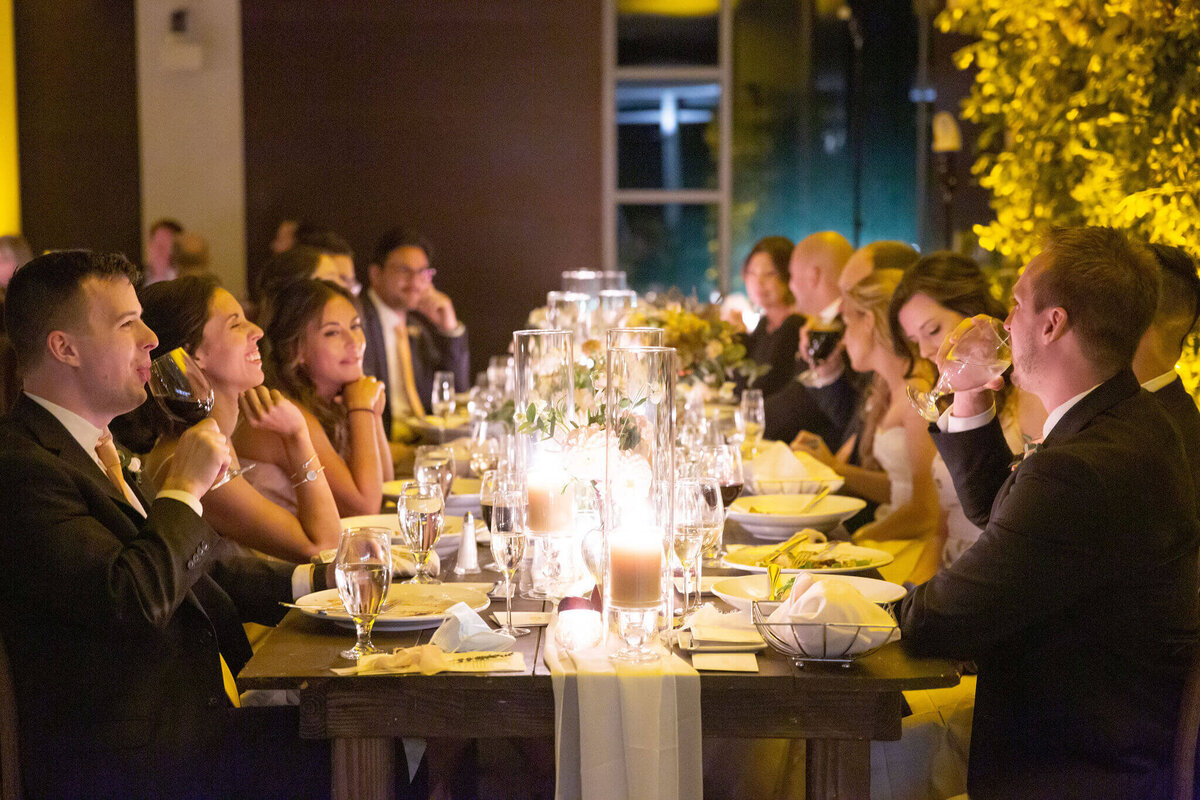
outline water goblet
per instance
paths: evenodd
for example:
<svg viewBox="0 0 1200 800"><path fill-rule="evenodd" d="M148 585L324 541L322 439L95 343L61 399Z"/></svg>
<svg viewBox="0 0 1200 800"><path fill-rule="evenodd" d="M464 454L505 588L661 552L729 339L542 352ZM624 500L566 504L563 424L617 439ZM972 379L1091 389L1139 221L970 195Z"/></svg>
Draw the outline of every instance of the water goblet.
<svg viewBox="0 0 1200 800"><path fill-rule="evenodd" d="M530 629L514 627L512 623L512 579L517 569L523 561L527 544L527 534L525 528L525 504L523 494L517 489L507 487L496 489L493 495L493 509L491 513L491 549L494 559L505 579L506 622L500 631L515 637L530 634Z"/></svg>
<svg viewBox="0 0 1200 800"><path fill-rule="evenodd" d="M727 516L730 505L740 494L743 488L744 476L740 447L735 444L718 444L706 446L699 451L696 469L697 476L715 479L717 483L719 498L723 512L723 517ZM704 550L705 556L710 559L710 565L719 565L719 559L724 553L722 538L723 526L722 531L717 533L710 545L706 544Z"/></svg>
<svg viewBox="0 0 1200 800"><path fill-rule="evenodd" d="M414 477L421 482L435 484L440 487L444 500L449 497L456 470L456 459L452 448L438 445L423 445L416 448L414 459Z"/></svg>
<svg viewBox="0 0 1200 800"><path fill-rule="evenodd" d="M439 442L443 442L449 416L455 411L455 377L452 371L435 371L433 378L431 397L431 410L434 416L439 421Z"/></svg>
<svg viewBox="0 0 1200 800"><path fill-rule="evenodd" d="M1012 354L1008 337L1000 320L980 315L963 321L948 337L949 346L936 384L932 390L927 392L910 385L907 389L908 398L926 421L936 422L940 415L938 400L957 391L971 391L982 387L1005 372L1011 364Z"/></svg>
<svg viewBox="0 0 1200 800"><path fill-rule="evenodd" d="M429 554L442 534L444 527L444 502L440 487L436 484L414 481L404 483L397 504L401 532L413 555L416 565L416 574L407 583L420 584L441 583L428 573Z"/></svg>
<svg viewBox="0 0 1200 800"><path fill-rule="evenodd" d="M356 627L356 645L340 653L343 658L356 660L360 656L378 651L371 642L371 631L390 587L392 572L391 545L391 529L374 527L347 528L341 535L335 559L335 578L340 599Z"/></svg>
<svg viewBox="0 0 1200 800"><path fill-rule="evenodd" d="M693 610L691 599L693 586L697 602L700 594L701 560L699 556L703 548L716 545L724 522L723 507L720 501L719 485L715 479L710 477L690 477L676 479L675 495L673 551L683 567L684 600L682 614L686 614Z"/></svg>

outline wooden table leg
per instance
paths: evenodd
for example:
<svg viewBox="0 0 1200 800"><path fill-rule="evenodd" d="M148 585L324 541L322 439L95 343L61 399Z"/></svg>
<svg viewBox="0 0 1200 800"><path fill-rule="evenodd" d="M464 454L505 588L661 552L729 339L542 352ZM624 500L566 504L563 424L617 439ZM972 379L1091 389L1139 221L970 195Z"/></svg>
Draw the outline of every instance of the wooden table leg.
<svg viewBox="0 0 1200 800"><path fill-rule="evenodd" d="M395 800L396 740L389 737L363 738L334 738L331 743L332 783L332 795L335 800Z"/></svg>
<svg viewBox="0 0 1200 800"><path fill-rule="evenodd" d="M807 800L870 800L870 740L808 739L806 753Z"/></svg>

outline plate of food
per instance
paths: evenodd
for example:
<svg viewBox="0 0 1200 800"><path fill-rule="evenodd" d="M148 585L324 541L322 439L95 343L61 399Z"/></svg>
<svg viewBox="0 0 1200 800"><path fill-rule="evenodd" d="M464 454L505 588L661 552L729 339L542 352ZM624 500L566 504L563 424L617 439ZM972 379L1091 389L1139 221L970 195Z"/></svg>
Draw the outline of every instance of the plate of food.
<svg viewBox="0 0 1200 800"><path fill-rule="evenodd" d="M830 494L814 502L815 494L769 494L738 498L730 505L729 519L739 523L751 534L759 538L777 541L785 540L802 528L810 528L827 533L865 507L867 503L862 499Z"/></svg>
<svg viewBox="0 0 1200 800"><path fill-rule="evenodd" d="M860 546L847 542L819 543L806 542L798 545L776 560L785 573L811 572L828 573L856 572L885 566L893 561L893 555L884 551ZM739 547L731 546L724 559L728 567L752 572L767 572L764 558L777 548L773 545Z"/></svg>
<svg viewBox="0 0 1200 800"><path fill-rule="evenodd" d="M446 611L456 603L464 602L477 612L487 609L490 601L486 594L475 589L450 583L438 584L414 584L400 583L391 585L383 605L384 611L377 617L374 626L374 631L401 631L437 627L446 617ZM354 629L354 623L344 608L337 589L329 589L302 596L295 604L302 613L312 617L331 620L339 626Z"/></svg>
<svg viewBox="0 0 1200 800"><path fill-rule="evenodd" d="M754 574L724 578L713 585L713 593L730 605L742 611L750 612L752 602L768 600L769 582L767 574ZM819 575L816 579L826 581L841 581L849 584L860 591L869 601L884 605L895 602L905 596L906 590L902 586L882 580L850 575ZM782 581L780 597L786 597L795 578L793 577Z"/></svg>
<svg viewBox="0 0 1200 800"><path fill-rule="evenodd" d="M354 527L383 527L392 530L397 543L404 544L397 513L355 516L342 518L341 523L343 529ZM457 552L463 525L463 516L445 515L443 533L434 545L434 551L443 558ZM476 517L476 533L477 539L483 526L481 520Z"/></svg>

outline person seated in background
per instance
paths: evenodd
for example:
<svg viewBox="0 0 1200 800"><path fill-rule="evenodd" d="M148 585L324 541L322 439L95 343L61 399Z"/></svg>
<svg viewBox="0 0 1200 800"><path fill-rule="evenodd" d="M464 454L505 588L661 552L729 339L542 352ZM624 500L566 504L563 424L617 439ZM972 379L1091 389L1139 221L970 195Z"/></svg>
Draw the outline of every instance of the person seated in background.
<svg viewBox="0 0 1200 800"><path fill-rule="evenodd" d="M274 625L285 612L278 602L294 600L292 586L325 588L330 571L219 555L221 538L201 517L201 503L231 459L226 439L211 418L181 432L157 494L143 497L124 475L107 427L110 420L144 402L154 334L141 320L134 285L141 273L122 256L63 250L43 255L21 269L11 282L5 322L22 366L25 393L0 427L0 552L12 568L0 586L0 629L10 662L17 709L20 766L27 798L223 797L296 798L329 795L329 748L325 742L299 740L296 708L234 708L238 693L232 677L251 655L241 624L246 619Z"/></svg>
<svg viewBox="0 0 1200 800"><path fill-rule="evenodd" d="M180 277L191 276L210 275L210 256L208 243L203 236L193 231L185 230L176 237L172 257L172 263Z"/></svg>
<svg viewBox="0 0 1200 800"><path fill-rule="evenodd" d="M297 501L295 514L264 497L241 474L210 492L204 504L204 518L226 539L270 556L294 562L305 562L324 549L337 548L341 521L320 460L314 448L303 413L278 391L262 386L264 377L258 345L263 330L247 320L237 300L209 277L188 277L147 287L142 291L143 319L158 336L154 358L180 346L192 357L212 386L214 401L211 416L223 434L231 438L240 422L276 438ZM169 471L179 442L180 424L168 418L154 405L149 406L157 422L158 439L145 460L143 479L151 488L159 487ZM237 452L231 449L234 468L239 466Z"/></svg>
<svg viewBox="0 0 1200 800"><path fill-rule="evenodd" d="M1195 487L1195 497L1200 505L1200 412L1175 371L1175 364L1180 360L1185 342L1194 330L1200 310L1200 280L1195 259L1183 249L1161 244L1150 244L1149 249L1159 265L1162 285L1155 313L1134 354L1132 368L1137 379L1164 407L1179 431Z"/></svg>
<svg viewBox="0 0 1200 800"><path fill-rule="evenodd" d="M759 365L768 368L766 372L747 382L744 378L739 381L738 389L757 388L766 398L780 391L795 377L796 355L802 318L793 312L794 299L788 287L788 265L793 247L791 240L781 236L763 238L755 244L743 263L742 275L750 302L762 315L755 330L740 337L747 350L747 357Z"/></svg>
<svg viewBox="0 0 1200 800"><path fill-rule="evenodd" d="M145 258L140 285L148 285L177 277L177 268L174 260L176 240L183 231L183 227L176 219L162 218L157 220L150 226L145 246Z"/></svg>
<svg viewBox="0 0 1200 800"><path fill-rule="evenodd" d="M363 306L363 320L366 339L365 372L383 381L388 387L383 422L390 435L394 422L407 414L423 415L431 397L434 371L450 371L455 374L455 391L464 392L470 389L469 353L466 327L459 322L451 299L433 286L432 247L424 237L413 231L397 228L384 234L378 242L368 269L368 288Z"/></svg>
<svg viewBox="0 0 1200 800"><path fill-rule="evenodd" d="M304 417L310 438L341 515L379 514L382 503L382 483L393 478L392 457L382 420L385 387L376 378L362 374L365 341L359 311L351 294L335 283L306 279L283 288L265 331L264 368L266 383L297 405ZM249 482L282 507L295 509L295 492L288 477L291 466L281 439L272 432L241 425L234 434L233 443L243 462L256 461L259 467L246 474Z"/></svg>
<svg viewBox="0 0 1200 800"><path fill-rule="evenodd" d="M32 259L32 251L25 239L19 235L0 236L0 318L3 318L6 288L16 270ZM17 373L16 356L7 335L0 325L0 416L7 413L14 405L20 391L20 379Z"/></svg>
<svg viewBox="0 0 1200 800"><path fill-rule="evenodd" d="M255 282L248 287L249 303L252 318L265 324L271 313L274 301L286 286L296 282L337 273L338 268L332 257L316 247L298 244L268 259L256 273Z"/></svg>
<svg viewBox="0 0 1200 800"><path fill-rule="evenodd" d="M982 314L1001 320L1007 316L1007 308L992 295L989 281L974 260L951 252L934 252L909 267L893 293L889 306L889 322L893 339L906 353L908 341L917 348L921 357L932 363L946 338L964 319ZM941 567L954 562L978 537L980 529L966 518L958 501L953 482L942 459L936 456L933 463L933 472L942 518L937 535L927 546L909 580L916 584L928 579ZM1022 454L1025 443L1040 435L1046 414L1038 398L1007 384L997 396L998 413L1010 450L1017 455Z"/></svg>
<svg viewBox="0 0 1200 800"><path fill-rule="evenodd" d="M820 380L804 382L790 380L780 391L765 399L765 419L764 438L789 442L802 430L812 431L837 450L846 440L858 405L861 388L859 379L845 368L844 350L839 349L817 369L822 371ZM789 260L789 287L794 299L794 310L806 318L805 327L820 319L829 324L839 316L840 292L837 282L843 268L854 250L841 234L828 231L811 234L795 245ZM810 365L797 353L795 371L810 369Z"/></svg>
<svg viewBox="0 0 1200 800"><path fill-rule="evenodd" d="M1078 797L1093 800L1169 797L1173 740L1183 687L1200 632L1196 553L1200 540L1191 476L1179 466L1184 457L1180 436L1161 404L1141 388L1129 365L1154 312L1160 280L1153 256L1120 231L1109 228L1054 229L1017 281L1005 326L1011 337L1014 384L1038 396L1049 411L1041 444L1014 467L989 391L959 391L932 435L953 477L965 514L984 529L978 540L955 562L909 593L899 610L904 646L915 655L974 660L979 667L966 787L972 798Z"/></svg>
<svg viewBox="0 0 1200 800"><path fill-rule="evenodd" d="M843 293L842 313L846 326L844 344L854 371L875 375L863 403L857 443L860 466L849 463L850 441L836 456L816 435L800 433L797 446L845 477L844 490L878 504L874 521L856 530L854 540L892 551L897 559L880 571L887 579L899 582L909 577L925 544L934 537L940 516L932 469L935 450L924 420L914 413L907 396L908 380L915 378L930 384L932 370L906 341L895 342L888 321L888 305L904 273L895 269L875 269Z"/></svg>
<svg viewBox="0 0 1200 800"><path fill-rule="evenodd" d="M357 296L362 288L356 276L353 250L345 239L330 229L303 224L296 231L296 244L316 248L329 257L329 261L323 260L311 277L316 279L327 280L337 283L353 295Z"/></svg>
<svg viewBox="0 0 1200 800"><path fill-rule="evenodd" d="M272 254L278 254L292 248L296 243L296 233L300 226L306 224L297 219L290 218L281 220L278 225L274 236L270 244L270 250Z"/></svg>

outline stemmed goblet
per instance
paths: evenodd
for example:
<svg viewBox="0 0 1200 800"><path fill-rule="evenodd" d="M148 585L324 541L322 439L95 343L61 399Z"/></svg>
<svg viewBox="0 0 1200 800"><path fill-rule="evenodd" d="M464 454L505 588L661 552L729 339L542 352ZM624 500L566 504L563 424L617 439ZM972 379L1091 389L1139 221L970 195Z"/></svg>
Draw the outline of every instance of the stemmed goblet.
<svg viewBox="0 0 1200 800"><path fill-rule="evenodd" d="M696 474L701 477L712 478L717 484L723 517L727 516L730 505L741 493L744 482L744 475L740 447L736 444L717 444L705 446L699 451L695 467ZM711 542L704 545L704 553L713 566L719 565L719 560L724 553L722 538L723 526L722 531L716 535Z"/></svg>
<svg viewBox="0 0 1200 800"><path fill-rule="evenodd" d="M452 371L436 371L434 375L431 396L431 410L436 419L440 419L439 430L439 443L444 443L445 435L449 416L455 411L455 377Z"/></svg>
<svg viewBox="0 0 1200 800"><path fill-rule="evenodd" d="M414 463L414 476L418 482L434 484L440 488L444 502L449 497L456 470L456 459L452 448L438 445L424 445L416 448Z"/></svg>
<svg viewBox="0 0 1200 800"><path fill-rule="evenodd" d="M366 654L378 652L371 642L371 630L389 589L392 575L391 540L391 529L373 527L347 528L341 535L335 559L335 578L340 599L356 627L356 645L340 653L343 658L354 659Z"/></svg>
<svg viewBox="0 0 1200 800"><path fill-rule="evenodd" d="M515 637L529 635L530 629L512 626L512 579L524 556L527 543L527 534L525 528L525 504L522 491L508 486L495 488L492 499L491 526L491 549L495 562L505 577L506 622L500 631Z"/></svg>
<svg viewBox="0 0 1200 800"><path fill-rule="evenodd" d="M750 459L754 457L762 440L765 426L765 402L762 390L756 389L745 389L742 395L740 403L745 432L745 449Z"/></svg>
<svg viewBox="0 0 1200 800"><path fill-rule="evenodd" d="M444 502L440 487L435 484L418 481L410 481L402 485L401 494L397 502L399 520L401 532L414 557L416 567L415 576L406 583L421 584L441 583L441 581L428 573L429 554L442 534L444 527Z"/></svg>
<svg viewBox="0 0 1200 800"><path fill-rule="evenodd" d="M931 391L925 392L910 384L907 389L908 398L927 421L936 422L940 415L938 400L957 391L971 391L982 387L1005 372L1012 363L1012 353L1008 337L1000 320L980 315L963 321L948 337L943 347L945 354L938 380Z"/></svg>

